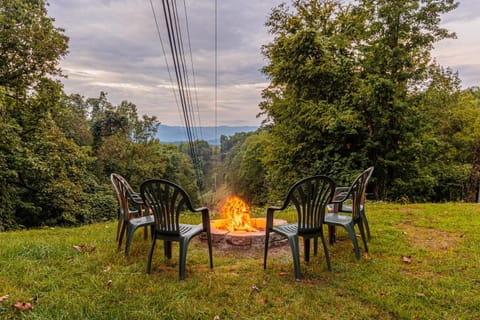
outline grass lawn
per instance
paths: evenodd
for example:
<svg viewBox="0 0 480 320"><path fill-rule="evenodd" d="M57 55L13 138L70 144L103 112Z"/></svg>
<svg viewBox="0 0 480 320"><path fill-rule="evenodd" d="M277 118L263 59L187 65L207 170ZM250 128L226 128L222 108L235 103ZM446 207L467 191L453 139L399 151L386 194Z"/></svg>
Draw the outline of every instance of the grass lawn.
<svg viewBox="0 0 480 320"><path fill-rule="evenodd" d="M458 203L405 205L369 202L366 207L372 233L368 254L364 254L360 261L355 260L351 242L343 230L338 231L339 241L330 250L333 272L328 272L322 249L307 265L302 261L301 268L303 279L300 283L294 280L292 258L288 247L270 250L267 270L263 270L263 250L244 252L223 251L214 248L214 270L208 269L208 251L205 244L196 239L189 246L186 281L178 281L178 244L173 245L173 259L164 259L162 242L158 242L152 265L152 275L145 274L147 254L150 245L138 231L132 244L130 257L125 259L122 251L117 251L114 237L116 224L111 222L76 228L48 228L37 230L0 233L0 319L295 319L480 319L480 205ZM12 306L19 300L32 303L33 311L18 311ZM275 217L291 220L292 212L286 212ZM83 251L75 250L75 245L86 245ZM193 216L191 222L200 222L200 216Z"/></svg>

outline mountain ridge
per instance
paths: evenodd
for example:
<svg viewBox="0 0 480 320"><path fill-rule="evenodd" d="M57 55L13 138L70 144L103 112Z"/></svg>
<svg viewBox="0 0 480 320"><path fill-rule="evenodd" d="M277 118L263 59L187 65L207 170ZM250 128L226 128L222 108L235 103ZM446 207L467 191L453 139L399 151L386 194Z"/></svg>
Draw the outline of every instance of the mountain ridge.
<svg viewBox="0 0 480 320"><path fill-rule="evenodd" d="M231 136L237 133L242 132L251 132L256 130L260 127L256 126L217 126L216 129L217 137L215 137L215 126L201 126L203 127L197 127L198 140L206 140L209 144L219 144L221 135ZM186 134L185 127L181 126L177 126L163 125L159 125L156 137L163 143L179 143L188 141Z"/></svg>

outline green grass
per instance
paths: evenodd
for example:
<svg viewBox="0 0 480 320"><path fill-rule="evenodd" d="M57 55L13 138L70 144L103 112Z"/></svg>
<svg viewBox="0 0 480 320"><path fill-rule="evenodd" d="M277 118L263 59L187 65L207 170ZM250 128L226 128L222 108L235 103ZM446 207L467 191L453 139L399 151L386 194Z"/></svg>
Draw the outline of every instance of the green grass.
<svg viewBox="0 0 480 320"><path fill-rule="evenodd" d="M125 260L122 251L117 251L114 239L115 223L111 222L76 228L47 228L39 230L0 233L0 297L8 294L10 298L0 303L0 319L215 319L331 319L478 319L480 312L480 205L459 203L404 205L381 203L367 203L367 211L372 231L372 239L369 243L370 253L363 256L359 262L355 260L351 243L343 230L338 231L339 242L330 248L333 271L328 273L322 249L307 266L303 261L301 267L303 279L300 283L294 280L292 259L288 248L270 250L267 270L263 271L263 251L233 252L214 250L214 270L208 269L208 256L205 244L195 240L191 243L187 258L187 277L185 281L178 281L178 246L173 246L173 258L169 261L163 257L163 248L160 241L154 256L151 275L145 274L147 252L150 244L142 239L141 232L137 232L131 248L131 256ZM12 306L17 300L32 301L34 307L33 311L18 311ZM94 251L79 252L72 246L87 244ZM277 217L292 219L292 212L287 212ZM411 256L411 263L403 262L405 256ZM191 222L200 222L200 216L194 216Z"/></svg>

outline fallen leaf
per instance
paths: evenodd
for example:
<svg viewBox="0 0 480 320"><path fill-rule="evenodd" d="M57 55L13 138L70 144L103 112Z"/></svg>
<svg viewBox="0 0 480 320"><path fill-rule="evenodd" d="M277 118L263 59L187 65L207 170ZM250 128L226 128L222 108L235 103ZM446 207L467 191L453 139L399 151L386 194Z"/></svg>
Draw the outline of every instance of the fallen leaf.
<svg viewBox="0 0 480 320"><path fill-rule="evenodd" d="M8 293L7 295L1 296L0 297L0 302L6 301L9 297Z"/></svg>
<svg viewBox="0 0 480 320"><path fill-rule="evenodd" d="M33 308L32 304L29 302L24 302L20 300L13 305L17 310L23 311L24 310L32 310Z"/></svg>
<svg viewBox="0 0 480 320"><path fill-rule="evenodd" d="M260 290L256 285L252 285L251 289L252 287L252 290L258 291L256 292L260 292Z"/></svg>
<svg viewBox="0 0 480 320"><path fill-rule="evenodd" d="M109 279L106 284L108 288L110 285L111 287L111 285L113 281Z"/></svg>
<svg viewBox="0 0 480 320"><path fill-rule="evenodd" d="M112 265L108 265L103 271L104 272L110 272L112 269Z"/></svg>
<svg viewBox="0 0 480 320"><path fill-rule="evenodd" d="M73 248L80 252L91 252L95 251L96 248L87 244L82 244L84 245L74 245Z"/></svg>
<svg viewBox="0 0 480 320"><path fill-rule="evenodd" d="M339 288L337 291L337 295L339 296L343 296L343 289Z"/></svg>
<svg viewBox="0 0 480 320"><path fill-rule="evenodd" d="M418 292L414 294L418 297L423 297L427 296L423 293L420 293Z"/></svg>
<svg viewBox="0 0 480 320"><path fill-rule="evenodd" d="M216 316L214 316L213 320L220 320L220 318L217 314Z"/></svg>
<svg viewBox="0 0 480 320"><path fill-rule="evenodd" d="M408 264L412 262L412 257L410 256L403 256L402 260L404 263L408 263Z"/></svg>

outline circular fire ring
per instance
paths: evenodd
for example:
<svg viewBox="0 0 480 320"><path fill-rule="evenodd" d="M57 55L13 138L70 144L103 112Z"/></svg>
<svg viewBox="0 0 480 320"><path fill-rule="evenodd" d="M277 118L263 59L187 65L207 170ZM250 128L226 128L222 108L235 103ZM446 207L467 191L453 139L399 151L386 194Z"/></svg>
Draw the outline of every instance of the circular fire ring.
<svg viewBox="0 0 480 320"><path fill-rule="evenodd" d="M263 249L265 245L265 238L266 218L250 218L250 225L258 230L253 232L243 231L232 231L216 228L224 224L225 219L221 219L211 220L211 227L212 243L216 248L229 249L234 249L247 250L251 248L258 249ZM288 239L276 233L271 232L269 239L269 247L279 247L288 243ZM274 225L279 225L286 224L287 220L278 219L274 219ZM203 240L206 240L206 235L203 234L199 237Z"/></svg>

